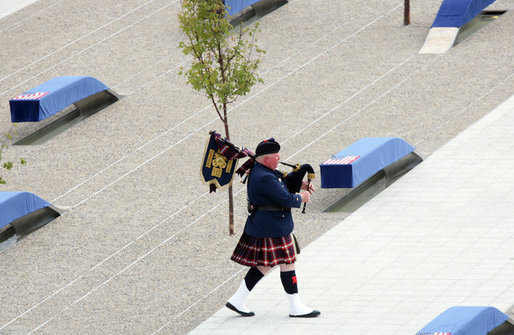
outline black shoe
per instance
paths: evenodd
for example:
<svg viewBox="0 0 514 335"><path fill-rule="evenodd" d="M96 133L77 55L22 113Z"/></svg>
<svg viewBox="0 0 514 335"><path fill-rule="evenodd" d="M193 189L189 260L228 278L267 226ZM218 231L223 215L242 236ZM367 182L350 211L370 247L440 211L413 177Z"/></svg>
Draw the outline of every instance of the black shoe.
<svg viewBox="0 0 514 335"><path fill-rule="evenodd" d="M313 311L307 314L299 315L289 315L290 317L307 318L313 318L319 316L321 314L320 311L316 310L313 310Z"/></svg>
<svg viewBox="0 0 514 335"><path fill-rule="evenodd" d="M248 317L254 316L256 314L253 311L249 312L244 312L239 310L234 306L231 303L227 302L225 306L235 312L241 315L241 316Z"/></svg>

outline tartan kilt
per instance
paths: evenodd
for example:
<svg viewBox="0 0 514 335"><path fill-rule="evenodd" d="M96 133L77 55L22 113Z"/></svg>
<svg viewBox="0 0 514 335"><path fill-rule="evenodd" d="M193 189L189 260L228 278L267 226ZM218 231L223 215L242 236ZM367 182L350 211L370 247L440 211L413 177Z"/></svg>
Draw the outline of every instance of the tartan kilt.
<svg viewBox="0 0 514 335"><path fill-rule="evenodd" d="M261 266L272 267L282 263L289 264L296 262L296 255L293 241L290 234L284 237L272 238L267 238L250 236L243 232L243 233L230 259L242 265L252 267L260 265Z"/></svg>

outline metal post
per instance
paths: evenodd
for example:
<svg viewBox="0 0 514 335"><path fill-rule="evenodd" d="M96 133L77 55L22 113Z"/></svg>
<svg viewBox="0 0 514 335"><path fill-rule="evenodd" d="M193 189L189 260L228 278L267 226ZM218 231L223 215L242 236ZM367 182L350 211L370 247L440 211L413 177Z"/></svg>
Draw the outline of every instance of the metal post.
<svg viewBox="0 0 514 335"><path fill-rule="evenodd" d="M404 0L404 25L409 25L410 23L410 0Z"/></svg>

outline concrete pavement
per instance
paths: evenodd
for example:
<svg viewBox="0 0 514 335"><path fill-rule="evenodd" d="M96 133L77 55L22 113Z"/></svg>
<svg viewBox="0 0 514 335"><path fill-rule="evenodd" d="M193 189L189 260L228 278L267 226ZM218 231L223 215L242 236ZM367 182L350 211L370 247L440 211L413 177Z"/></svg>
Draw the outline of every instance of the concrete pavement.
<svg viewBox="0 0 514 335"><path fill-rule="evenodd" d="M37 1L38 0L19 0L15 1L3 0L1 1L0 2L0 18L7 16L33 3Z"/></svg>

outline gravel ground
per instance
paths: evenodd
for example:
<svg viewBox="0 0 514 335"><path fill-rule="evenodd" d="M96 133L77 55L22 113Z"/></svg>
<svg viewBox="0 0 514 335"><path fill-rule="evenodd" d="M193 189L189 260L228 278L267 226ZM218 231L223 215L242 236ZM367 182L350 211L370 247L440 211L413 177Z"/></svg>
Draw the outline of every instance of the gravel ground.
<svg viewBox="0 0 514 335"><path fill-rule="evenodd" d="M227 234L227 195L222 191L209 195L199 179L199 165L209 129L223 129L207 99L193 92L177 73L186 60L176 47L181 37L176 18L180 2L166 0L90 1L43 0L0 20L1 63L0 82L0 132L10 129L8 99L58 75L92 75L125 97L119 101L42 145L10 147L8 157L24 156L29 164L4 175L10 181L1 190L28 190L67 210L59 219L19 241L0 255L0 278L4 278L0 300L3 306L0 316L0 334L30 333L59 334L152 333L171 320L173 325L165 330L173 334L185 334L222 306L242 279L245 270L228 260L238 238ZM508 12L444 55L418 55L440 3L433 0L412 4L411 26L403 26L403 2L363 0L357 7L354 2L296 0L261 18L260 44L268 51L260 68L265 84L256 85L248 96L238 99L230 112L232 142L253 149L261 139L273 136L282 144L283 161L319 164L363 136L398 136L415 146L419 156L426 157L514 93L513 66L514 13ZM319 189L319 177L313 181L318 190L305 215L294 213L301 243L306 245L345 218L349 213L325 213L326 209L348 191ZM240 234L246 216L244 186L235 182L236 231ZM496 1L493 8L514 9L513 0ZM20 137L33 131L39 125L19 124Z"/></svg>

